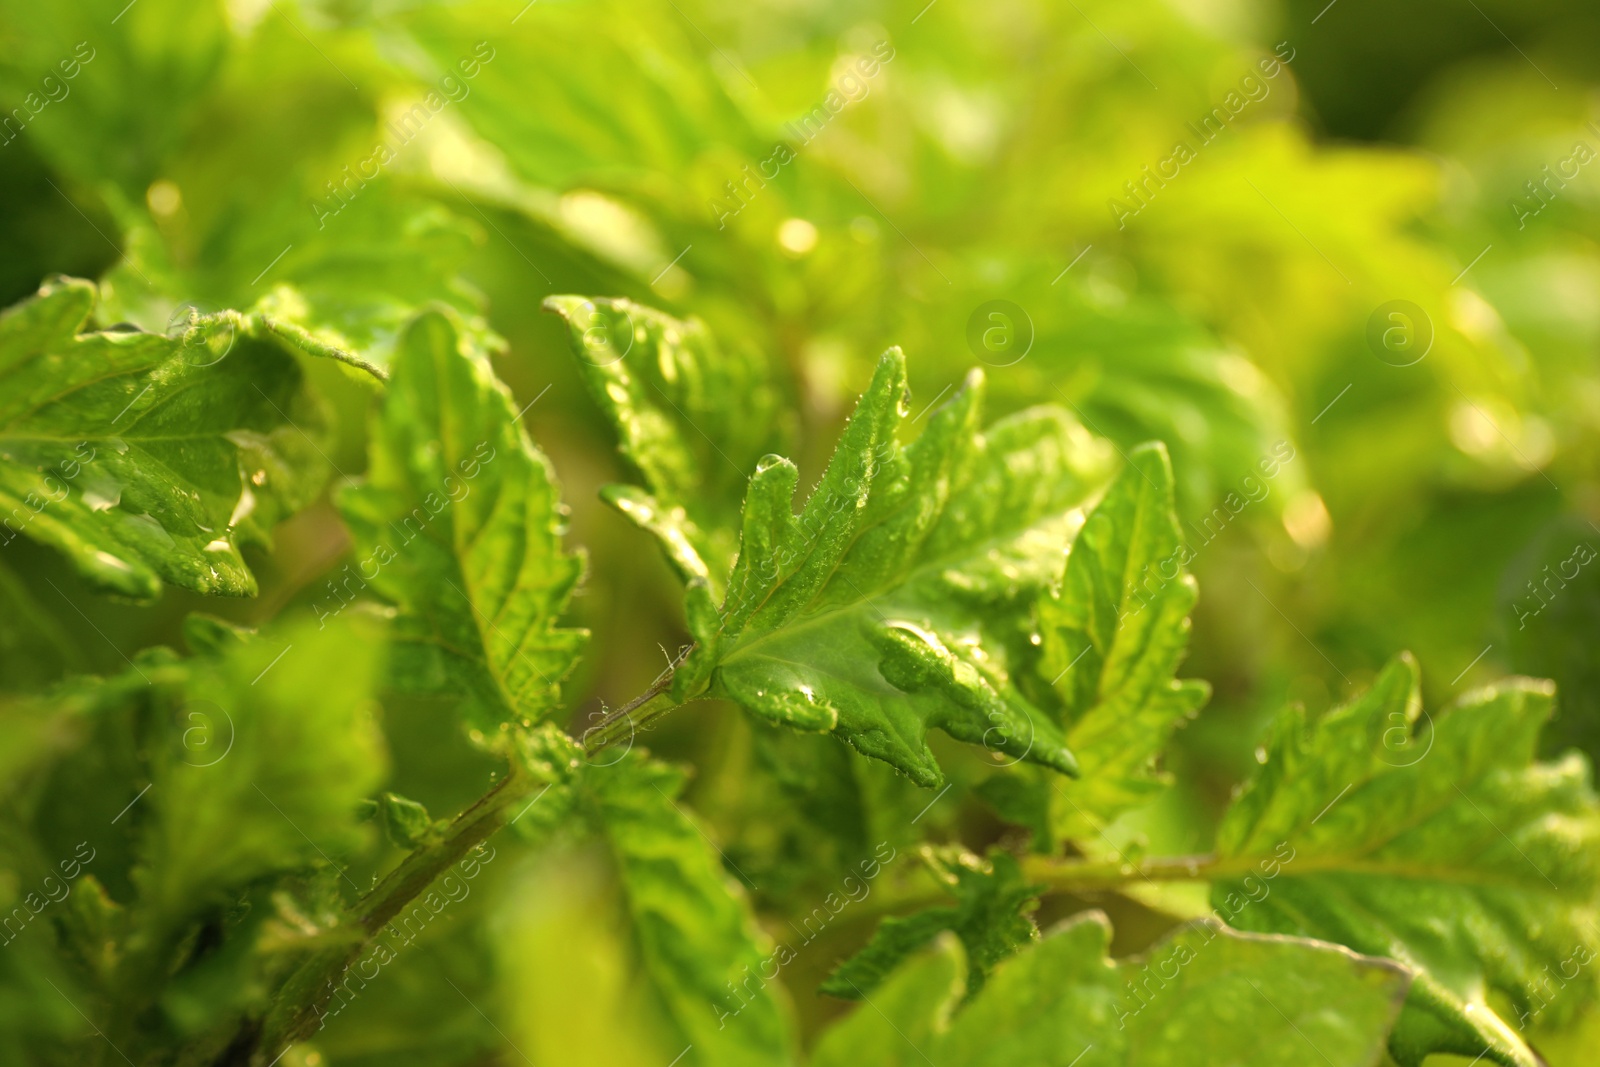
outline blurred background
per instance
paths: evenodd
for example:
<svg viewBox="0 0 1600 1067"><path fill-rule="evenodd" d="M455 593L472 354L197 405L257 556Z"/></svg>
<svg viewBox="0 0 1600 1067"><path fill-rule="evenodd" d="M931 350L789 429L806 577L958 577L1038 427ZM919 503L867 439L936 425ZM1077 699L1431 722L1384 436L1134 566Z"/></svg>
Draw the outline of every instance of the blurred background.
<svg viewBox="0 0 1600 1067"><path fill-rule="evenodd" d="M561 323L539 309L549 293L623 296L706 321L725 346L757 354L798 417L777 430L813 477L883 347L906 348L918 408L983 365L994 416L1036 403L1062 403L1123 448L1157 437L1170 445L1202 595L1185 675L1210 679L1216 694L1167 759L1178 786L1112 831L1118 842L1159 852L1202 850L1272 711L1293 700L1317 712L1355 693L1397 649L1418 654L1430 706L1508 672L1555 678L1562 700L1547 746L1600 753L1600 566L1596 464L1600 427L1600 8L1574 0L1332 0L908 0L665 0L468 3L254 0L0 2L0 305L19 301L55 272L103 280L97 322L164 330L183 307L265 309L323 338L379 357L409 314L431 300L455 305L526 409L525 424L556 465L591 572L575 620L595 634L572 694L578 720L641 691L685 638L677 584L644 537L595 499L600 484L629 480L575 370ZM605 1032L618 1012L638 1011L604 873L581 854L562 861L560 877L516 878L515 858L414 964L329 1029L319 1047L337 1064L489 1062L496 1035L438 979L497 990L533 1062L666 1063L646 1036ZM280 528L255 601L217 602L169 589L154 612L96 596L52 552L18 539L0 554L0 685L20 691L72 673L121 670L121 652L179 641L182 617L201 608L247 623L308 605L344 560L350 540L326 499ZM801 758L724 706L702 705L666 720L649 747L697 768L688 796L774 911L831 883L848 846L812 832L840 816L794 804L778 770ZM394 788L449 813L479 793L488 763L425 707L388 709ZM341 416L334 465L359 475L371 388L341 366L310 367ZM973 786L976 762L932 815L936 834L978 846L1006 832ZM831 958L784 976L809 1033L835 1008L811 993ZM1114 903L1120 950L1137 948L1163 926L1157 908ZM830 935L858 944L869 924Z"/></svg>

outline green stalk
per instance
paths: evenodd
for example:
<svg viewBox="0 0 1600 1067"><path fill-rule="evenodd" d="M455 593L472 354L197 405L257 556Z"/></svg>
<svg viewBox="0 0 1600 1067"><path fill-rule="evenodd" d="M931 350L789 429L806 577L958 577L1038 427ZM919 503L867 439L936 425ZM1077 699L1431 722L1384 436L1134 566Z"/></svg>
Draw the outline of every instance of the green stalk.
<svg viewBox="0 0 1600 1067"><path fill-rule="evenodd" d="M580 741L586 755L592 756L607 747L620 742L631 742L638 734L650 728L651 723L683 705L675 702L663 687L653 687L634 701L603 718L598 724L585 732Z"/></svg>
<svg viewBox="0 0 1600 1067"><path fill-rule="evenodd" d="M349 943L318 950L295 970L278 994L276 1003L265 1019L256 1055L266 1063L286 1046L303 1040L319 1028L319 1021L340 976L358 958L372 937L445 871L511 820L514 805L537 785L513 762L511 772L453 820L439 838L416 849L347 912L349 929L356 934Z"/></svg>
<svg viewBox="0 0 1600 1067"><path fill-rule="evenodd" d="M438 838L417 848L347 911L346 928L353 934L349 942L317 950L298 966L281 989L272 1009L261 1023L251 1062L268 1063L289 1045L306 1039L319 1028L322 1012L332 998L336 982L359 957L369 941L439 876L513 819L516 806L538 785L513 759L510 772L452 821ZM581 745L589 757L618 742L630 742L644 727L678 707L667 692L672 677L669 671L637 698L612 713L584 735Z"/></svg>
<svg viewBox="0 0 1600 1067"><path fill-rule="evenodd" d="M353 915L369 938L385 925L439 876L508 822L513 805L529 793L535 784L514 763L512 772L455 818L441 839L416 849L358 902Z"/></svg>

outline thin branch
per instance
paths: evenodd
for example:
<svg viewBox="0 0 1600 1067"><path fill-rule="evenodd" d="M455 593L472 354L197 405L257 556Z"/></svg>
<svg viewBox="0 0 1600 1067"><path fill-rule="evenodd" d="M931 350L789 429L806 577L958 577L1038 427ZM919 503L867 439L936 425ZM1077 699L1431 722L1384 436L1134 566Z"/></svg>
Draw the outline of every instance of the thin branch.
<svg viewBox="0 0 1600 1067"><path fill-rule="evenodd" d="M304 1040L319 1028L321 1012L333 995L337 980L358 958L372 937L444 872L507 823L512 806L538 784L513 763L511 772L453 820L440 838L411 852L402 862L347 911L348 927L361 935L349 943L317 950L295 970L278 994L277 1001L262 1025L258 1054L275 1055L294 1042Z"/></svg>
<svg viewBox="0 0 1600 1067"><path fill-rule="evenodd" d="M586 755L593 755L624 737L632 737L639 728L675 709L682 704L658 700L668 693L676 672L696 646L692 643L683 648L663 672L656 677L648 688L622 706L608 713L594 726L584 731L581 742Z"/></svg>
<svg viewBox="0 0 1600 1067"><path fill-rule="evenodd" d="M281 989L274 1007L260 1024L253 1054L258 1060L281 1053L284 1048L313 1034L340 977L360 956L370 939L443 873L508 823L515 805L538 785L513 759L510 772L455 818L439 838L414 850L346 912L348 928L361 934L357 939L316 950L294 972ZM610 714L583 736L584 753L591 756L679 706L668 694L675 669L684 661L693 646L689 646L637 697Z"/></svg>

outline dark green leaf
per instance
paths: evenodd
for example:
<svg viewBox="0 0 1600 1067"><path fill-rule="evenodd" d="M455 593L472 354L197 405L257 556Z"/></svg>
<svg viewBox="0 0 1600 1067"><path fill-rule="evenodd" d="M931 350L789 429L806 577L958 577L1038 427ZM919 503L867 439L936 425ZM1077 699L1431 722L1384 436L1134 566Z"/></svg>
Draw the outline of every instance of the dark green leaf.
<svg viewBox="0 0 1600 1067"><path fill-rule="evenodd" d="M906 917L886 919L866 946L838 968L819 989L822 993L847 999L864 999L909 956L923 948L941 932L951 930L962 943L968 963L967 998L977 994L997 964L1040 936L1030 913L1036 907L1041 888L1028 885L1015 858L1006 852L995 851L986 862L958 848L926 852L928 861L959 903L953 906L928 909Z"/></svg>

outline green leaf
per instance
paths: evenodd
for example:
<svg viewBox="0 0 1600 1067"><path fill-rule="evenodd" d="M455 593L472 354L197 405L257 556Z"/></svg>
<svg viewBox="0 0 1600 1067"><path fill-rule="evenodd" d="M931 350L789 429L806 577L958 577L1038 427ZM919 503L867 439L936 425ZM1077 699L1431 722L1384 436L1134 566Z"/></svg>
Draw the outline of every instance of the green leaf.
<svg viewBox="0 0 1600 1067"><path fill-rule="evenodd" d="M1005 380L1006 395L1022 402L1037 396L1057 396L1072 404L1092 430L1131 449L1143 441L1160 440L1170 449L1176 469L1175 492L1179 512L1203 531L1216 529L1206 522L1229 495L1259 484L1269 494L1259 501L1263 512L1278 513L1308 484L1303 463L1261 465L1265 457L1294 453L1283 393L1246 356L1168 304L1139 296L1113 306L1094 300L1091 286L1071 286L1073 276L1013 297L1039 315L1036 346Z"/></svg>
<svg viewBox="0 0 1600 1067"><path fill-rule="evenodd" d="M1015 858L1004 851L994 851L987 862L957 847L925 853L931 867L959 902L954 906L931 908L909 916L885 919L862 950L841 965L820 987L821 993L846 999L863 999L906 959L946 930L953 931L963 946L968 963L967 998L977 995L995 966L1040 936L1030 913L1036 907L1042 888L1028 885Z"/></svg>
<svg viewBox="0 0 1600 1067"><path fill-rule="evenodd" d="M0 12L0 34L13 44L0 59L0 95L11 108L39 90L42 73L57 75L61 100L74 99L74 107L55 109L54 122L34 123L28 138L57 171L94 188L114 183L139 195L157 177L190 131L203 93L213 85L234 37L225 6L212 0L193 4L178 0L157 0L131 8L118 22L121 34L97 33L107 16L90 8L59 5L13 5ZM184 34L168 39L155 30L183 18ZM226 131L212 128L200 136L215 138Z"/></svg>
<svg viewBox="0 0 1600 1067"><path fill-rule="evenodd" d="M1029 838L1029 851L1047 855L1055 852L1056 836L1052 822L1049 773L1039 768L1013 768L991 775L973 789L974 794L981 799L1004 821L1025 829Z"/></svg>
<svg viewBox="0 0 1600 1067"><path fill-rule="evenodd" d="M96 288L84 281L58 278L0 316L0 501L5 541L22 533L62 550L87 579L107 591L144 599L156 596L163 580L197 592L233 596L254 595L257 586L239 551L244 544L267 544L269 531L282 516L311 502L323 485L327 465L318 442L322 415L305 391L299 366L281 347L240 336L190 345L180 338L127 330L78 333L93 309Z"/></svg>
<svg viewBox="0 0 1600 1067"><path fill-rule="evenodd" d="M888 762L927 788L944 780L925 738L930 728L1071 774L1077 766L1053 718L1028 703L1011 682L1011 672L1029 653L1032 603L1053 578L1085 504L1103 476L1105 457L1095 441L1061 410L1041 407L1017 414L980 433L982 376L975 370L957 396L931 415L916 442L902 447L895 434L907 414L904 357L894 348L883 356L819 484L798 516L790 508L799 473L789 461L770 456L758 466L745 499L740 551L719 612L691 590L688 619L697 644L673 682L679 700L708 692L732 698L757 715L801 729L830 730L864 754Z"/></svg>
<svg viewBox="0 0 1600 1067"><path fill-rule="evenodd" d="M882 850L914 849L937 816L929 809L928 796L910 780L885 763L864 759L828 735L802 732L751 719L752 761L732 822L726 821L741 871L760 884L766 908L793 907L805 911L837 887L840 878L860 870L863 859Z"/></svg>
<svg viewBox="0 0 1600 1067"><path fill-rule="evenodd" d="M163 688L183 679L182 669L171 650L158 648L140 651L128 670L105 678L80 675L71 676L40 694L7 694L0 698L0 733L7 741L0 749L0 789L18 803L19 785L56 756L76 750L91 737L96 718L126 711L127 706L152 687Z"/></svg>
<svg viewBox="0 0 1600 1067"><path fill-rule="evenodd" d="M1600 886L1600 815L1586 763L1576 754L1554 763L1535 762L1538 734L1552 711L1551 685L1519 678L1465 696L1431 719L1422 712L1417 665L1408 655L1391 661L1368 692L1308 727L1301 711L1291 708L1277 720L1264 765L1228 811L1218 832L1217 856L1242 866L1285 847L1291 850L1267 897L1247 903L1250 882L1217 882L1212 898L1231 922L1248 929L1315 936L1399 960L1418 974L1389 1048L1397 1061L1410 1067L1435 1051L1478 1057L1510 1067L1531 1067L1542 1062L1525 1041L1521 1025L1501 1012L1531 1013L1553 1003L1547 1022L1594 997L1594 970L1581 966L1600 952L1595 893Z"/></svg>
<svg viewBox="0 0 1600 1067"><path fill-rule="evenodd" d="M607 487L604 497L626 517L658 538L683 581L708 581L713 595L719 597L736 545L740 499L749 476L763 455L785 445L785 421L769 369L759 355L745 350L725 352L698 319L680 320L627 300L557 296L547 298L544 306L566 320L580 372L590 392L616 431L621 452L640 474L649 492L620 486Z"/></svg>
<svg viewBox="0 0 1600 1067"><path fill-rule="evenodd" d="M723 870L712 841L675 799L685 782L681 772L631 752L613 766L589 766L583 778L589 808L617 864L644 969L684 1040L693 1046L688 1058L701 1064L779 1064L793 1061L790 1023L770 978L787 960L784 945L775 952L755 924L743 894Z"/></svg>
<svg viewBox="0 0 1600 1067"><path fill-rule="evenodd" d="M256 631L206 613L194 612L185 617L182 624L184 643L191 652L198 656L223 656L239 644L255 636Z"/></svg>
<svg viewBox="0 0 1600 1067"><path fill-rule="evenodd" d="M82 1018L60 991L68 990L80 1004L85 987L68 962L42 939L17 939L0 954L0 1057L12 1064L68 1064L92 1059L83 1036ZM8 915L24 903L22 894L0 888L0 907ZM74 896L85 891L81 884Z"/></svg>
<svg viewBox="0 0 1600 1067"><path fill-rule="evenodd" d="M72 671L87 670L87 658L61 622L48 612L7 563L0 561L0 661L7 665L0 677L0 691L21 692L45 688Z"/></svg>
<svg viewBox="0 0 1600 1067"><path fill-rule="evenodd" d="M578 6L548 5L532 10L513 30L494 38L495 59L483 65L470 97L461 102L461 114L479 132L503 150L512 169L543 188L637 189L675 203L696 185L707 152L733 145L744 160L764 158L773 145L744 113L720 67L729 59L669 8L606 1ZM446 68L468 54L482 37L485 20L500 15L498 6L479 3L467 11L418 7L402 15L419 45ZM563 108L527 108L527 99L566 100ZM717 141L708 145L705 134L714 131Z"/></svg>
<svg viewBox="0 0 1600 1067"><path fill-rule="evenodd" d="M894 1067L933 1063L946 1067L1023 1064L1041 1067L1180 1067L1200 1062L1292 1067L1325 1062L1333 1067L1368 1067L1376 1061L1410 979L1401 967L1314 941L1239 935L1216 923L1185 927L1139 958L1109 961L1110 926L1102 914L1090 913L1076 918L998 967L983 992L951 1017L963 981L964 961L950 942L898 972L870 1002L823 1035L812 1067L866 1063Z"/></svg>
<svg viewBox="0 0 1600 1067"><path fill-rule="evenodd" d="M391 842L399 848L412 849L428 842L435 836L434 823L423 804L391 792L385 792L374 800L363 802L362 817L376 819Z"/></svg>
<svg viewBox="0 0 1600 1067"><path fill-rule="evenodd" d="M386 772L382 745L371 711L383 637L370 618L321 626L308 619L261 636L241 635L219 654L195 657L151 678L149 712L143 718L149 780L119 814L137 846L131 897L114 940L95 947L107 961L99 995L104 1031L134 1056L184 1035L214 1049L239 1025L234 1013L247 1003L264 1003L267 988L281 978L285 955L258 955L258 939L271 909L299 895L306 914L321 917L364 890L344 865L349 854L370 839L360 825L360 808ZM315 904L302 899L307 886L317 887ZM302 934L309 922L301 917L292 923Z"/></svg>
<svg viewBox="0 0 1600 1067"><path fill-rule="evenodd" d="M1173 474L1164 446L1158 443L1138 446L1074 540L1061 588L1040 598L1039 625L1044 646L1039 669L1063 701L1067 743L1079 760L1080 780L1055 784L1057 797L1066 803L1053 820L1059 834L1088 837L1119 815L1148 801L1165 783L1151 768L1176 725L1194 716L1210 692L1205 682L1173 680L1186 648L1198 586L1183 567L1193 556L1182 540L1174 510Z"/></svg>
<svg viewBox="0 0 1600 1067"><path fill-rule="evenodd" d="M356 565L346 569L345 590L351 596L368 585L398 606L390 674L403 691L460 697L466 722L479 740L497 736L507 724L533 724L552 712L587 634L556 625L583 571L582 558L562 552L563 509L549 464L520 426L512 399L483 361L464 354L457 329L444 313L419 315L400 339L383 408L374 420L367 479L340 492L339 503L356 541ZM313 605L320 618L338 613L345 602L335 595Z"/></svg>
<svg viewBox="0 0 1600 1067"><path fill-rule="evenodd" d="M145 951L159 950L162 938L198 909L224 901L229 893L265 875L338 862L333 858L359 839L357 811L383 774L384 759L369 709L380 642L370 621L322 627L309 622L237 642L223 657L188 660L188 679L152 762L149 796L129 814L143 821L138 907Z"/></svg>
<svg viewBox="0 0 1600 1067"><path fill-rule="evenodd" d="M586 765L582 748L554 722L546 722L532 729L514 731L509 753L518 771L538 787L532 798L511 820L511 829L529 843L542 844L563 831L574 829L570 818L578 803L578 785Z"/></svg>
<svg viewBox="0 0 1600 1067"><path fill-rule="evenodd" d="M382 374L398 334L414 313L436 300L460 312L469 344L484 352L504 345L482 321L483 296L460 278L461 267L488 237L476 222L455 215L407 175L423 166L431 145L387 124L384 105L416 87L414 77L368 65L335 33L321 33L313 47L297 13L240 22L218 1L141 0L117 21L121 36L106 35L103 13L56 9L0 12L0 36L14 44L0 60L0 89L13 107L62 61L75 56L74 75L59 80L74 105L57 109L28 136L56 174L47 190L73 218L99 200L117 224L97 240L114 239L123 258L102 280L103 322L129 321L156 332L179 320L187 307L240 309L245 330ZM160 30L178 20L185 26L181 40L166 40ZM351 71L366 91L354 90L344 72ZM305 125L308 108L317 116L314 132Z"/></svg>
<svg viewBox="0 0 1600 1067"><path fill-rule="evenodd" d="M483 298L459 280L456 269L482 237L475 225L415 196L356 199L324 232L309 226L304 204L317 201L294 187L271 190L279 217L277 228L258 227L209 246L230 253L229 259L206 262L201 269L175 269L143 208L119 206L118 217L128 234L129 260L107 275L108 313L153 329L165 324L190 336L216 328L276 342L316 356L338 360L383 379L405 324L432 302L453 308L464 348L482 358L506 346L482 318ZM201 312L199 306L242 306L246 311ZM257 285L253 279L270 263L270 280ZM283 234L299 236L284 248Z"/></svg>

